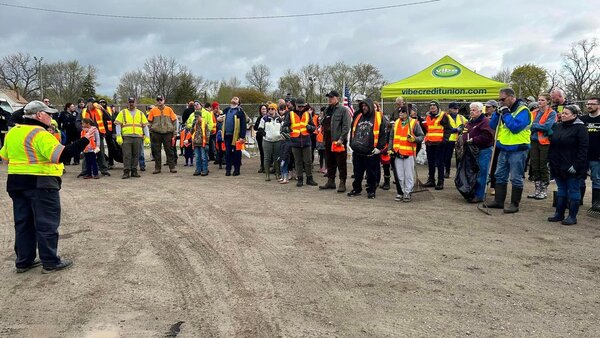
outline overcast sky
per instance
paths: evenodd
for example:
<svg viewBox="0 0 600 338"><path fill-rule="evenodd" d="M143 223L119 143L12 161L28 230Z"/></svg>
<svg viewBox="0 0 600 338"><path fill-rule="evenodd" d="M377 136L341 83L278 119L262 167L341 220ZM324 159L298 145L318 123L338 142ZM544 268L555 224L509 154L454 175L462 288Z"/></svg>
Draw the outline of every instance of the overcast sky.
<svg viewBox="0 0 600 338"><path fill-rule="evenodd" d="M447 54L483 75L491 76L501 69L531 62L552 69L559 68L561 55L576 40L600 36L600 18L597 0L520 0L493 1L473 0L443 0L435 3L370 12L316 17L251 21L153 21L79 16L0 7L1 41L0 57L18 51L44 57L44 62L76 59L84 64L92 64L98 69L99 93L112 96L122 73L141 67L146 58L160 54L173 57L204 78L219 80L236 75L241 81L252 64L263 63L270 67L274 82L288 67L296 70L308 63L330 64L340 60L350 64L365 62L373 64L381 70L388 82L394 82L423 69ZM391 5L412 2L385 0L362 1L354 0L337 1L305 0L300 1L236 0L231 1L153 0L108 0L92 2L71 0L39 1L5 0L12 4L82 12L124 15L172 17L204 17L255 16L308 13Z"/></svg>

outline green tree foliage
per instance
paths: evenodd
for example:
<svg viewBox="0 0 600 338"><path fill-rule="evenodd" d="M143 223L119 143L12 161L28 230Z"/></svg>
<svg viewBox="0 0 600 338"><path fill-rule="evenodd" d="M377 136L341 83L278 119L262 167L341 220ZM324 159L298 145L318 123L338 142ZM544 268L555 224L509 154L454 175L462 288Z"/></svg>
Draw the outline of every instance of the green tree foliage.
<svg viewBox="0 0 600 338"><path fill-rule="evenodd" d="M518 97L522 98L530 96L536 97L546 89L548 83L546 70L542 67L537 66L533 64L526 64L517 67L511 72L510 82Z"/></svg>
<svg viewBox="0 0 600 338"><path fill-rule="evenodd" d="M95 89L97 85L96 78L96 70L93 66L90 65L87 67L87 71L83 81L82 86L81 97L86 98L95 97L96 95L96 91Z"/></svg>

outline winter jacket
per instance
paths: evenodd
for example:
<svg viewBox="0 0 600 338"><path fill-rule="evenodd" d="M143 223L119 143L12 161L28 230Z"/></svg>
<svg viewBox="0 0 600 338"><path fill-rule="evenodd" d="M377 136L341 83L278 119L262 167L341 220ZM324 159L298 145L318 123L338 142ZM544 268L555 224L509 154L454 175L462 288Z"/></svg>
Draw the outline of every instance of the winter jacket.
<svg viewBox="0 0 600 338"><path fill-rule="evenodd" d="M186 123L188 122L189 116L193 114L195 110L193 105L191 106L187 106L189 107L185 109L182 114L182 121Z"/></svg>
<svg viewBox="0 0 600 338"><path fill-rule="evenodd" d="M356 112L354 116L355 118L351 125L350 145L354 153L361 155L370 155L375 148L375 130L375 112L373 103L371 99L367 99L358 106L361 107L366 104L369 108L369 112L365 113L361 110ZM379 127L377 143L377 148L382 151L385 147L387 142L386 137L387 119L383 119L383 114Z"/></svg>
<svg viewBox="0 0 600 338"><path fill-rule="evenodd" d="M236 108L229 107L225 108L222 115L223 117L223 121L222 130L224 131L223 136L228 135L234 136L232 141L234 145L237 139L245 139L246 135L246 115L241 106L234 107ZM232 134L227 134L227 119L232 109L236 109L235 115L233 118L233 123L234 123L233 127ZM236 116L238 123L235 123ZM239 122L239 126L237 125Z"/></svg>
<svg viewBox="0 0 600 338"><path fill-rule="evenodd" d="M323 115L321 122L325 119L330 118L331 120L328 128L324 128L323 131L326 136L329 132L331 134L331 138L333 142L340 140L345 144L347 142L348 134L350 130L351 118L348 109L341 104L343 103L339 103L334 106L328 106L322 115Z"/></svg>
<svg viewBox="0 0 600 338"><path fill-rule="evenodd" d="M589 139L586 126L579 118L573 120L556 124L553 133L550 137L551 140L548 155L548 159L552 176L565 179L571 176L575 176L581 178L585 178L587 169L587 159L589 143ZM568 169L572 166L576 169L576 175L569 174Z"/></svg>
<svg viewBox="0 0 600 338"><path fill-rule="evenodd" d="M489 124L489 119L485 115L481 114L478 118L474 119L470 119L467 123L461 137L466 144L468 139L472 139L472 144L480 149L484 149L493 146L494 138L494 132L491 128Z"/></svg>
<svg viewBox="0 0 600 338"><path fill-rule="evenodd" d="M258 130L264 132L265 136L264 136L263 140L271 142L276 142L280 141L284 138L281 134L282 120L279 116L273 117L269 115L265 115L264 117L259 120Z"/></svg>
<svg viewBox="0 0 600 338"><path fill-rule="evenodd" d="M531 132L532 130L531 139L537 141L538 141L538 132L541 132L546 135L551 131L553 127L557 120L557 115L556 111L552 110L549 114L547 119L545 123L541 125L540 121L542 117L545 113L544 111L540 111L538 110L531 126Z"/></svg>

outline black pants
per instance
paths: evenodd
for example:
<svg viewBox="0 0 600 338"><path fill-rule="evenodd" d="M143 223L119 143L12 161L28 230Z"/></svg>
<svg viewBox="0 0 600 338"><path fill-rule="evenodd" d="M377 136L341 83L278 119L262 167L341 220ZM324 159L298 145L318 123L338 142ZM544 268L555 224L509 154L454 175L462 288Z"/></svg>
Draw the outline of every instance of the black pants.
<svg viewBox="0 0 600 338"><path fill-rule="evenodd" d="M355 153L353 155L353 164L354 180L352 185L355 192L362 192L362 183L366 170L367 182L366 189L368 193L374 193L376 190L379 183L380 171L380 155L369 156L359 155Z"/></svg>
<svg viewBox="0 0 600 338"><path fill-rule="evenodd" d="M211 134L209 140L209 161L214 161L216 157L216 134Z"/></svg>
<svg viewBox="0 0 600 338"><path fill-rule="evenodd" d="M38 251L40 259L44 267L54 267L60 263L60 258L57 253L59 235L58 230L60 223L61 209L59 191L52 189L32 189L27 190L8 192L13 202L13 208L15 227L15 236L16 268L23 268L31 265L34 261L36 257L36 247Z"/></svg>
<svg viewBox="0 0 600 338"><path fill-rule="evenodd" d="M221 165L224 164L225 158L225 150L222 150L222 147L224 143L223 141L217 141L216 144L216 159L217 163Z"/></svg>
<svg viewBox="0 0 600 338"><path fill-rule="evenodd" d="M445 172L449 173L450 172L452 156L453 156L456 142L452 141L448 141L450 142L444 143L445 148L444 161L444 166Z"/></svg>
<svg viewBox="0 0 600 338"><path fill-rule="evenodd" d="M336 175L336 170L339 170L339 176L340 180L347 180L347 151L339 152L332 152L331 149L332 142L330 137L326 140L325 149L325 157L327 169L327 174L329 179L335 179Z"/></svg>
<svg viewBox="0 0 600 338"><path fill-rule="evenodd" d="M236 144L232 145L233 139L233 135L226 135L224 139L226 147L225 157L226 167L226 172L231 172L232 165L235 172L239 173L241 165L241 155L242 157L241 151L237 150L235 145Z"/></svg>
<svg viewBox="0 0 600 338"><path fill-rule="evenodd" d="M256 143L257 141L260 157L260 167L262 168L264 163L264 159L265 155L264 156L263 140L263 136L257 136L256 139ZM269 168L265 168L266 171Z"/></svg>
<svg viewBox="0 0 600 338"><path fill-rule="evenodd" d="M108 165L110 166L114 166L114 155L116 151L116 142L113 137L112 134L107 132L105 136L105 141L108 152Z"/></svg>
<svg viewBox="0 0 600 338"><path fill-rule="evenodd" d="M314 163L315 152L316 144L317 144L316 139L316 134L312 133L311 136L311 164Z"/></svg>
<svg viewBox="0 0 600 338"><path fill-rule="evenodd" d="M441 143L437 143L435 144L430 144L426 145L427 159L428 161L429 179L435 180L435 172L437 168L438 174L438 179L443 181L444 177L445 144Z"/></svg>

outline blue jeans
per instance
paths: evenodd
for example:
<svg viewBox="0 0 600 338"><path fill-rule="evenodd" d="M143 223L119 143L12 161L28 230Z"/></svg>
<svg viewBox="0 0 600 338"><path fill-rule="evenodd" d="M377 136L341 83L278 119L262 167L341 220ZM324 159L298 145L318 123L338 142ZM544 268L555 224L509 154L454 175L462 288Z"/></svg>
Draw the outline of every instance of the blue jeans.
<svg viewBox="0 0 600 338"><path fill-rule="evenodd" d="M48 189L30 189L26 190L9 192L10 197L13 201L13 208L15 227L15 236L16 268L23 268L31 265L34 261L36 257L36 246L38 250L40 259L44 267L54 267L60 263L60 259L57 254L57 250L59 237L58 228L60 224L61 209L59 191Z"/></svg>
<svg viewBox="0 0 600 338"><path fill-rule="evenodd" d="M600 161L589 161L589 166L591 174L590 175L592 183L592 189L600 189Z"/></svg>
<svg viewBox="0 0 600 338"><path fill-rule="evenodd" d="M487 183L488 173L489 168L491 159L492 151L492 146L487 148L480 149L480 151L477 160L479 168L479 171L476 185L475 186L475 197L483 199L485 187Z"/></svg>
<svg viewBox="0 0 600 338"><path fill-rule="evenodd" d="M518 188L523 188L524 184L523 177L528 150L523 150L510 152L504 151L500 151L496 172L495 171L496 184L507 184L510 176L510 180L513 187Z"/></svg>
<svg viewBox="0 0 600 338"><path fill-rule="evenodd" d="M142 142L140 154L139 160L139 164L140 168L145 168L146 165L145 162L144 146L143 142Z"/></svg>
<svg viewBox="0 0 600 338"><path fill-rule="evenodd" d="M194 148L194 152L196 157L196 171L199 172L208 172L208 153L209 149L208 146L202 147L198 147L198 146Z"/></svg>
<svg viewBox="0 0 600 338"><path fill-rule="evenodd" d="M580 185L580 178L573 176L566 179L556 177L555 180L558 188L557 197L566 197L572 201L577 201L581 200Z"/></svg>
<svg viewBox="0 0 600 338"><path fill-rule="evenodd" d="M288 168L288 162L284 160L281 160L280 171L281 175L287 175L289 173Z"/></svg>

